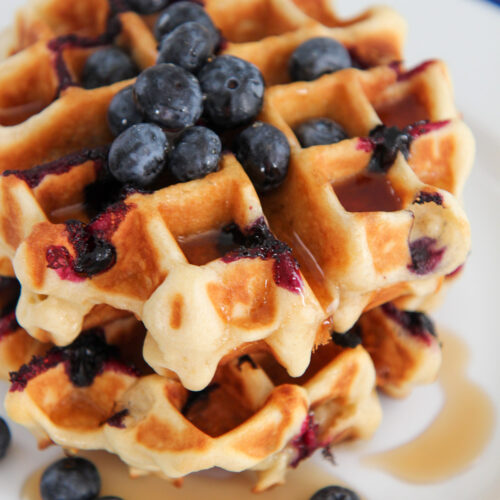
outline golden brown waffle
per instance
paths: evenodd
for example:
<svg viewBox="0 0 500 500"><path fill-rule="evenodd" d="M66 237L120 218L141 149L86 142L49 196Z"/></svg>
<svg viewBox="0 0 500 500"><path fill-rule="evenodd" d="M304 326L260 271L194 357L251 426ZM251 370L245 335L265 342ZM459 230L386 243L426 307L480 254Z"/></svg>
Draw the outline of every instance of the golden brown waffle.
<svg viewBox="0 0 500 500"><path fill-rule="evenodd" d="M29 188L28 171L4 176L0 179L0 192L8 193L8 203L29 228L24 232L15 219L3 228L2 239L11 256L15 253L16 274L24 285L17 310L18 321L36 338L63 346L72 342L83 328L85 317L101 305L133 313L143 320L150 333L145 346L145 358L161 374L166 369L175 371L189 390L200 390L209 383L220 360L234 350L261 341L294 376L302 374L307 367L317 332L324 318L320 307L289 253L278 248L268 250L269 254L255 253L255 258L242 258L237 254L218 254L216 240L228 224L235 224L240 235L266 228L258 199L252 185L232 155L223 158L221 170L201 180L162 189L152 194L134 194L109 209L87 226L55 224L48 220L55 210L44 212L37 199L54 210L43 194L57 183L86 183L95 175L94 162L86 162L66 172L46 175L38 186ZM113 244L117 261L107 270L89 278L75 273L73 264L82 251L77 241L95 230L95 236ZM65 310L64 316L55 312ZM68 193L70 201L77 201ZM239 246L229 242L233 249Z"/></svg>
<svg viewBox="0 0 500 500"><path fill-rule="evenodd" d="M443 186L458 194L471 165L473 142L467 127L456 118L456 112L450 100L437 106L431 103L425 113L408 116L408 133L413 139L408 164L401 153L386 174L370 172L370 162L376 152L376 138L364 138L381 123L377 110L391 108L393 115L385 111L384 118L391 127L399 119L397 103L407 112L406 100L423 87L429 93L436 71L445 71L441 63L432 63L398 80L397 73L389 66L362 71L351 69L325 76L313 82L300 82L271 88L267 91L261 119L279 127L286 135L293 149L289 173L282 187L262 198L265 213L276 233L294 249L307 279L326 311L332 311L334 328L341 332L347 330L364 310L399 296L419 292L422 278L426 278L424 293L436 289L445 274L452 272L464 262L469 248L469 232L467 219L455 199L446 192L433 186ZM307 119L328 117L341 124L352 139L332 145L301 148L292 130ZM426 241L431 245L425 252L441 251L438 264L418 269L414 266L418 251ZM416 120L436 118L442 121L412 125ZM433 183L424 185L413 173ZM436 173L429 174L429 165L436 166ZM453 227L454 235L447 231Z"/></svg>
<svg viewBox="0 0 500 500"><path fill-rule="evenodd" d="M367 350L373 361L377 375L377 386L392 397L403 397L408 395L415 386L431 383L436 380L442 359L441 348L432 321L422 313L405 311L397 308L391 303L387 303L362 315L357 324L362 340L363 347Z"/></svg>
<svg viewBox="0 0 500 500"><path fill-rule="evenodd" d="M37 341L18 325L15 314L15 308L20 289L19 284L15 278L0 278L0 379L8 380L10 372L16 370L22 365L30 361L33 355L42 355L48 348L48 346Z"/></svg>
<svg viewBox="0 0 500 500"><path fill-rule="evenodd" d="M308 371L299 379L291 379L270 355L262 354L256 357L245 356L226 365L217 373L211 386L201 393L190 393L176 380L153 375L139 377L125 364L111 354L100 358L101 366L97 367L91 385L77 386L75 382L81 373L75 366L79 361L75 354L78 348L76 344L68 348L51 350L44 358L35 359L12 376L13 384L6 401L9 417L31 429L43 446L52 441L68 448L91 449L107 449L116 453L133 468L142 472L156 472L170 478L178 478L195 471L218 466L235 472L251 468L260 472L255 490L261 491L282 481L288 465L296 465L316 449L350 438L365 438L371 435L380 420L380 408L374 392L375 374L369 356L362 347L344 350L331 344L316 351ZM88 342L95 332L90 331L81 335L78 342ZM104 350L100 344L95 358Z"/></svg>
<svg viewBox="0 0 500 500"><path fill-rule="evenodd" d="M242 2L237 0L208 0L206 9L229 42L223 53L231 54L254 63L261 71L267 84L273 85L289 81L287 66L290 55L302 42L315 37L327 37L335 39L344 44L358 60L369 66L382 64L402 59L402 48L406 30L406 24L402 18L391 9L384 7L373 8L352 19L340 19L332 8L332 2L324 0L246 0Z"/></svg>
<svg viewBox="0 0 500 500"><path fill-rule="evenodd" d="M315 450L348 438L369 437L382 417L374 383L393 396L406 395L414 385L432 380L440 363L440 348L428 331L415 333L398 310L381 304L394 299L400 308L420 307L464 261L469 245L469 225L457 201L472 163L473 139L454 106L450 78L443 63L434 60L408 72L401 65L405 22L389 8L373 8L350 20L339 19L328 0L208 0L205 7L223 33L222 52L245 58L258 66L268 85L260 118L283 130L292 148L291 170L282 188L259 199L241 166L230 153L223 156L220 170L202 179L148 193L133 192L92 219L84 207L86 189L98 179L112 138L105 119L110 99L132 80L90 91L78 87L85 59L100 46L112 42L127 50L141 69L155 64L157 43L151 32L156 17L120 11L120 3L96 0L69 3L58 0L32 0L20 13L10 44L10 56L0 66L0 171L12 170L0 178L0 275L16 275L24 285L16 316L33 338L21 330L0 339L0 364L9 369L46 350L36 339L69 348L56 348L19 370L6 401L10 416L32 430L43 445L51 441L68 448L105 449L116 453L138 474L156 472L172 479L215 466L237 471L251 468L260 472L256 492L281 483L287 466L296 464ZM291 53L302 42L318 35L337 39L348 48L357 69L347 69L309 83L290 83L286 66ZM327 116L342 124L351 138L338 144L301 149L292 129L306 119ZM379 125L401 127L412 139L406 160L401 152L385 174L365 170L383 145L373 130ZM362 207L361 211L349 209L349 181L364 176L386 190L395 189L395 206ZM75 347L85 343L91 334L126 349L123 362L100 341L95 372L85 384L75 383ZM112 248L114 259L107 268L88 274L78 264L94 244ZM345 349L329 341L331 330L346 331L363 313L358 323L364 345ZM268 220L272 231L289 244L302 267L302 275L288 249L268 230ZM9 360L15 341L22 356ZM129 367L129 360L142 369L142 376Z"/></svg>

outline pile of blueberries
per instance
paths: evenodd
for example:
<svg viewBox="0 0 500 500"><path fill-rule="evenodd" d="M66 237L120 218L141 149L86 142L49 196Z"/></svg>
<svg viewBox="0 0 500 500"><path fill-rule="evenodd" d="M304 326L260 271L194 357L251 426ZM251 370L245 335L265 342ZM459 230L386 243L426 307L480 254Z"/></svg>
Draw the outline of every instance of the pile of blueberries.
<svg viewBox="0 0 500 500"><path fill-rule="evenodd" d="M116 137L109 152L108 167L110 175L121 184L146 189L161 187L169 183L184 182L199 178L217 170L222 149L232 149L259 192L266 192L280 185L287 174L290 155L290 147L283 133L275 127L255 120L262 107L265 83L259 69L251 63L230 55L216 55L221 43L221 36L203 7L196 2L161 0L125 0L130 8L142 14L150 14L166 7L158 16L154 31L159 44L159 54L156 65L141 72L135 83L119 92L110 103L107 120ZM352 65L349 53L343 45L329 38L315 38L304 43L295 50L288 62L291 80L310 80ZM136 76L138 71L130 57L118 48L110 47L97 51L88 59L83 72L83 87L93 88ZM320 144L330 144L348 137L341 126L325 117L300 124L296 133L303 147Z"/></svg>

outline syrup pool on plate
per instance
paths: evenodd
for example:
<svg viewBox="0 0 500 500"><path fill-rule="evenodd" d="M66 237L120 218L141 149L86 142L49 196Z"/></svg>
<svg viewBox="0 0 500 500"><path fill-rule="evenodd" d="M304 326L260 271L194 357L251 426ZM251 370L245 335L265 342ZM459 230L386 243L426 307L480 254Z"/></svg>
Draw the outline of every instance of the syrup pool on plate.
<svg viewBox="0 0 500 500"><path fill-rule="evenodd" d="M190 499L219 500L308 500L317 490L329 485L336 484L356 490L355 486L349 486L334 476L335 469L333 465L327 463L323 466L304 461L297 469L288 471L285 485L274 488L267 492L256 495L251 492L252 482L252 473L246 472L239 474L233 474L222 471L199 473L185 479L183 486L179 488L164 480L153 476L133 479L129 477L127 467L115 456L102 452L86 452L81 455L90 460L96 465L101 475L102 481L101 495L115 495L126 500L183 500ZM24 485L20 500L41 500L39 492L40 479L44 468L31 475Z"/></svg>
<svg viewBox="0 0 500 500"><path fill-rule="evenodd" d="M457 336L446 332L440 335L443 347L443 360L438 380L444 391L444 401L442 409L436 418L426 430L412 441L394 449L365 457L362 461L364 465L380 468L405 481L419 483L431 483L445 480L462 472L478 458L488 443L493 431L495 419L493 404L482 388L467 377L467 364L469 356L467 345Z"/></svg>

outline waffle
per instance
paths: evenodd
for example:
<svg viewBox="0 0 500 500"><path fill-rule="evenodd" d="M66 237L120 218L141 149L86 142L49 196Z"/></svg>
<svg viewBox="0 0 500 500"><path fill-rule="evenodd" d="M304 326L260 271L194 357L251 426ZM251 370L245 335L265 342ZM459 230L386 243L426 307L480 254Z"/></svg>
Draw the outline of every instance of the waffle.
<svg viewBox="0 0 500 500"><path fill-rule="evenodd" d="M15 314L15 308L19 292L19 283L14 279L4 277L0 279L0 379L8 380L9 376L9 372L17 370L20 366L30 361L33 356L43 354L48 348L48 346L37 341L18 325Z"/></svg>
<svg viewBox="0 0 500 500"><path fill-rule="evenodd" d="M410 71L402 65L405 22L390 9L377 6L352 19L340 19L327 0L207 0L205 8L223 34L219 52L247 59L260 69L267 84L260 119L282 130L291 146L290 170L282 187L259 197L238 161L228 152L223 153L218 171L201 179L150 191L123 190L108 207L94 207L88 197L104 178L111 134L105 118L111 98L133 80L88 91L79 86L85 61L97 48L113 43L127 50L140 70L156 64L157 44L152 32L156 17L127 12L119 0L91 0L69 4L60 0L31 0L18 16L0 72L0 275L17 277L23 286L15 313L21 329L9 322L9 335L0 337L0 362L4 371L14 371L6 404L10 417L31 429L43 446L53 442L70 449L106 449L122 457L134 475L157 473L172 481L208 467L258 471L257 492L283 482L286 468L341 440L370 437L382 417L374 386L397 398L408 394L416 385L434 380L440 363L440 348L427 319L405 310L426 308L463 265L469 246L469 227L459 199L472 162L474 140L454 106L450 78L442 61L429 61ZM304 41L319 36L337 39L348 48L354 66L311 82L290 83L286 67L291 53ZM301 148L292 129L307 119L327 116L342 124L351 138L334 145ZM358 208L362 196L350 194L358 179L375 183L384 204ZM387 161L396 127L406 135L408 145ZM96 354L91 360L84 357L88 342ZM9 360L15 348L20 356Z"/></svg>
<svg viewBox="0 0 500 500"><path fill-rule="evenodd" d="M427 87L413 80L427 82L444 69L440 63L434 63L407 74L400 82L392 67L380 67L363 71L351 69L325 76L313 82L301 82L269 88L260 118L275 125L285 133L292 147L290 171L283 185L274 192L262 198L264 210L276 234L294 249L307 279L326 311L333 311L333 327L339 331L346 331L356 321L362 311L402 295L418 293L422 279L426 277L425 291L437 289L444 275L452 272L464 262L469 248L469 231L466 217L455 198L436 186L443 186L459 194L469 168L473 146L469 130L457 119L442 120L454 107L442 105L442 114L433 111L423 115L415 114L407 119L440 118L438 122L406 124L408 133L413 139L408 164L401 152L385 175L370 173L371 160L377 155L376 134L366 139L372 130L384 130L376 110L393 108L388 124L398 115L394 95L398 97L404 108L411 89ZM301 148L293 132L294 127L306 120L326 116L342 125L352 139L332 145ZM443 251L439 264L415 268L416 250L426 241ZM371 198L357 189L371 181ZM438 173L429 174L429 165L435 165ZM466 147L460 147L460 136L465 136ZM456 154L447 154L451 143ZM430 150L435 151L435 156L424 153ZM329 100L325 111L325 94ZM449 233L445 228L453 229L454 234ZM419 178L433 183L424 184ZM396 233L402 238L399 242Z"/></svg>
<svg viewBox="0 0 500 500"><path fill-rule="evenodd" d="M255 254L255 258L240 258L237 250L224 256L217 253L217 238L229 224L233 224L238 235L267 230L255 191L242 169L232 155L226 155L219 171L199 181L167 187L152 194L132 194L100 215L89 224L75 223L71 226L49 222L38 201L46 191L53 192L54 183L68 183L71 178L78 189L78 181L95 175L94 162L84 162L67 172L46 175L38 186L31 188L26 180L29 170L3 176L1 180L9 197L4 203L17 208L22 219L29 223L28 213L35 213L31 231L13 236L22 226L13 221L12 226L4 227L4 240L22 241L15 253L14 265L23 287L17 310L19 323L41 341L67 345L77 337L94 308L105 305L116 310L129 311L143 320L150 334L145 342L145 358L160 373L170 369L177 373L186 387L192 390L201 390L210 382L221 359L233 351L261 341L294 376L300 375L306 369L323 317L322 310L287 250L278 248L269 233L271 249L276 256ZM70 236L83 228L114 246L117 260L111 268L87 279L73 272L73 263L83 251L75 242L82 236ZM229 240L225 249L241 248ZM199 334L200 330L205 332L202 343ZM232 240L232 233L226 232L227 239ZM65 315L54 313L64 309Z"/></svg>
<svg viewBox="0 0 500 500"><path fill-rule="evenodd" d="M417 386L434 382L437 378L442 358L440 344L433 323L425 314L418 312L403 311L390 302L363 314L356 324L363 346L371 356L374 364L377 376L377 386L392 397L405 397Z"/></svg>
<svg viewBox="0 0 500 500"><path fill-rule="evenodd" d="M315 450L345 439L370 436L379 423L381 412L374 391L375 373L369 356L361 346L345 350L330 344L316 351L306 374L293 380L271 355L262 353L255 357L246 356L233 360L218 371L211 386L200 393L189 393L177 380L156 375L139 376L128 364L121 361L100 344L94 356L102 365L90 369L77 357L81 341L94 344L95 330L82 333L77 342L69 347L51 349L44 358L36 358L10 377L13 383L6 400L7 411L12 419L28 427L38 438L40 445L45 446L51 441L68 448L91 449L106 449L116 453L138 473L155 472L172 479L182 477L192 472L217 466L234 472L252 468L260 474L254 491L261 491L281 482L288 465L295 466ZM82 367L92 371L93 379L90 385L75 385L75 374L81 374Z"/></svg>

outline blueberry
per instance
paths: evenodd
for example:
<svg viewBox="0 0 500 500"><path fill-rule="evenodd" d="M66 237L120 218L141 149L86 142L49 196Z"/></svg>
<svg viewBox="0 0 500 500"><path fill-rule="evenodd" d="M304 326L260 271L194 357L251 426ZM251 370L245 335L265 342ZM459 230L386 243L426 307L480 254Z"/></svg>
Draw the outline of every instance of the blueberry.
<svg viewBox="0 0 500 500"><path fill-rule="evenodd" d="M101 486L101 480L98 472L95 466L88 460L78 457L70 457L59 460L47 468L44 472L41 479L40 489L42 500L94 500L99 493Z"/></svg>
<svg viewBox="0 0 500 500"><path fill-rule="evenodd" d="M152 14L158 12L168 6L171 0L125 0L131 10L141 14Z"/></svg>
<svg viewBox="0 0 500 500"><path fill-rule="evenodd" d="M327 118L320 118L316 119L312 119L302 123L295 128L294 132L298 139L302 147L306 148L312 146L333 144L348 138L347 134L341 125Z"/></svg>
<svg viewBox="0 0 500 500"><path fill-rule="evenodd" d="M310 500L360 500L360 497L356 493L349 489L343 487L337 486L328 486L318 491L312 496Z"/></svg>
<svg viewBox="0 0 500 500"><path fill-rule="evenodd" d="M157 63L172 63L180 66L190 72L195 73L199 71L213 53L215 46L209 31L205 26L195 22L189 22L179 26L163 38L160 44L159 53Z"/></svg>
<svg viewBox="0 0 500 500"><path fill-rule="evenodd" d="M198 75L205 99L205 111L210 121L217 126L224 128L230 128L245 124L253 120L258 114L262 106L264 91L264 80L258 68L251 63L230 55L223 55L206 64Z"/></svg>
<svg viewBox="0 0 500 500"><path fill-rule="evenodd" d="M293 53L289 61L289 70L292 81L309 81L314 80L327 73L331 73L346 68L351 67L351 59L349 54L345 47L337 41L329 38L313 38L301 44Z"/></svg>
<svg viewBox="0 0 500 500"><path fill-rule="evenodd" d="M208 174L217 170L222 146L219 137L212 131L204 127L197 126L190 128L183 132L179 138L175 148L172 152L169 159L169 168L176 181L184 182L203 177Z"/></svg>
<svg viewBox="0 0 500 500"><path fill-rule="evenodd" d="M254 124L243 131L239 136L237 140L237 151L236 155L248 175L252 181L257 191L262 192L266 192L279 186L283 181L287 175L290 156L290 148L287 140L284 134L278 129L268 124L260 122L255 122Z"/></svg>
<svg viewBox="0 0 500 500"><path fill-rule="evenodd" d="M110 173L119 181L125 184L130 184L142 187L148 186L157 178L164 168L169 147L168 139L160 127L153 124L136 124L126 130L116 138L110 149L108 160Z"/></svg>
<svg viewBox="0 0 500 500"><path fill-rule="evenodd" d="M118 48L114 47L109 47L98 50L88 57L84 66L82 77L82 86L87 89L93 89L98 87L110 85L114 83L134 77L138 74L138 70L135 64L132 60L125 52Z"/></svg>
<svg viewBox="0 0 500 500"><path fill-rule="evenodd" d="M370 131L370 139L375 147L368 166L368 170L378 173L384 173L388 171L395 161L398 152L401 152L406 159L408 159L412 138L411 134L405 130L400 130L397 126L388 127L384 125L379 125Z"/></svg>
<svg viewBox="0 0 500 500"><path fill-rule="evenodd" d="M146 118L151 121L171 130L180 130L192 125L200 118L203 107L203 99L199 83L194 76L179 66L162 63L148 69L141 73L134 85L134 91L136 99Z"/></svg>
<svg viewBox="0 0 500 500"><path fill-rule="evenodd" d="M8 426L4 419L0 417L0 459L4 458L5 455L10 444L11 438L11 434Z"/></svg>
<svg viewBox="0 0 500 500"><path fill-rule="evenodd" d="M362 343L363 333L360 324L356 324L350 329L344 333L331 332L331 337L334 343L341 347L346 348L354 348Z"/></svg>
<svg viewBox="0 0 500 500"><path fill-rule="evenodd" d="M132 85L123 89L115 95L110 104L108 109L108 113L107 117L109 126L113 134L117 136L122 132L131 126L142 122L143 118L142 114L136 105Z"/></svg>
<svg viewBox="0 0 500 500"><path fill-rule="evenodd" d="M201 5L187 1L181 1L171 5L161 13L157 20L154 30L157 40L161 41L164 36L172 31L177 27L188 22L195 22L200 24L207 28L211 36L213 45L216 46L219 42L220 37L217 29L209 16L205 11Z"/></svg>

